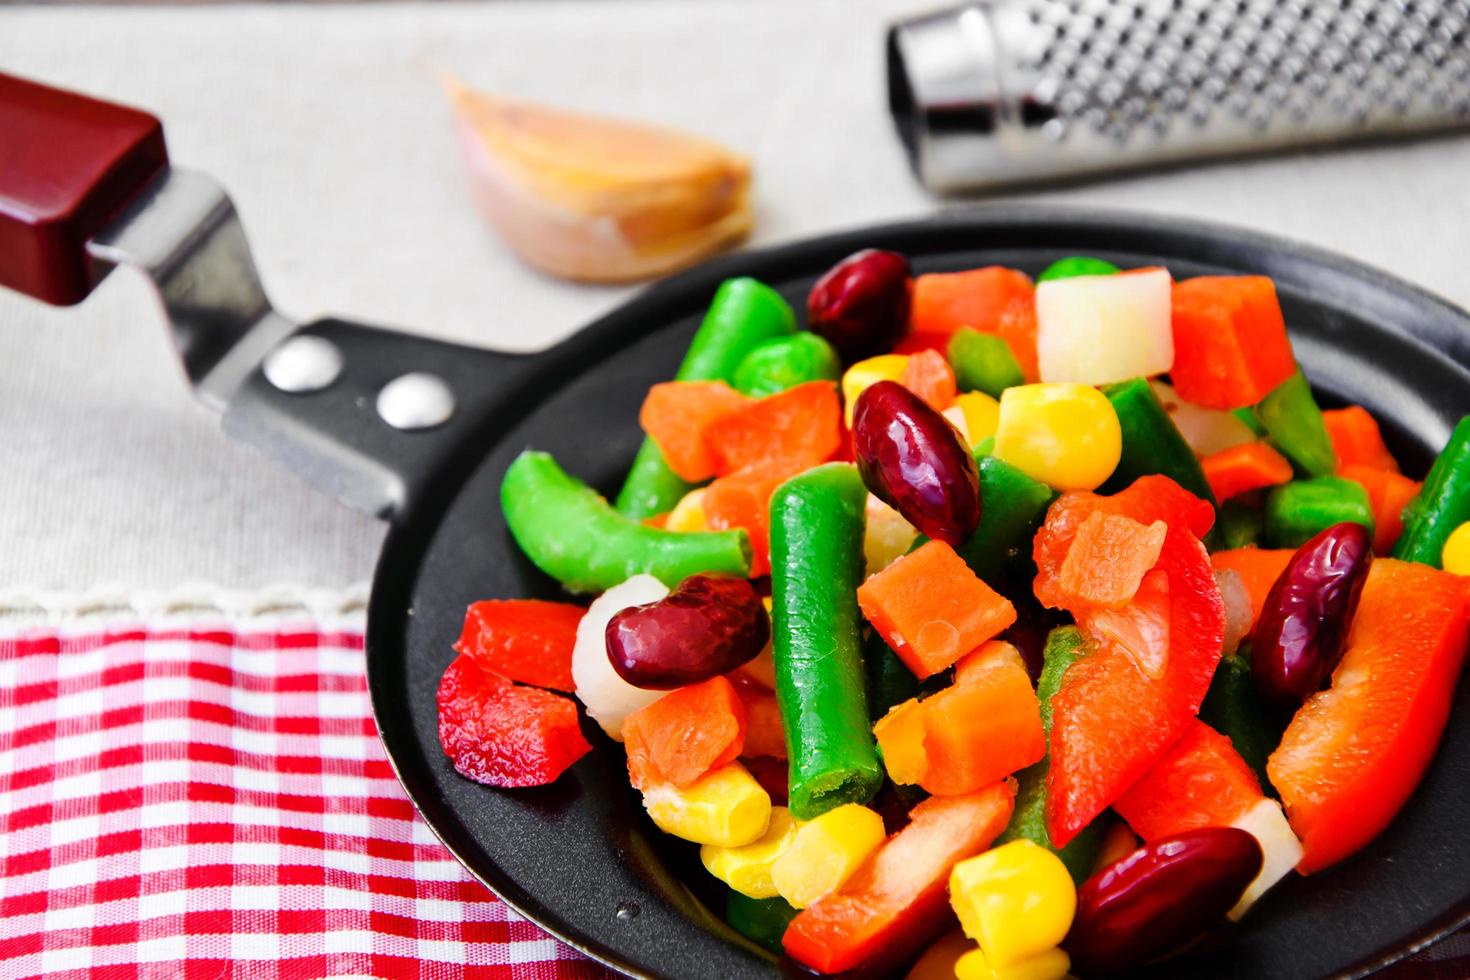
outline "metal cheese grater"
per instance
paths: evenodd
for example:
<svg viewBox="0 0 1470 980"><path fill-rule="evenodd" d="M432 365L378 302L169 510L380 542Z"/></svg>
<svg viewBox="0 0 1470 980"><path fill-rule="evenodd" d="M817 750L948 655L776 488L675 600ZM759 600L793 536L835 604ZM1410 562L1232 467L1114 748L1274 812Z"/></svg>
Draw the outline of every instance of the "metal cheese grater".
<svg viewBox="0 0 1470 980"><path fill-rule="evenodd" d="M896 24L887 37L890 109L921 181L933 190L946 191L1308 144L1470 126L1470 0L982 0Z"/></svg>

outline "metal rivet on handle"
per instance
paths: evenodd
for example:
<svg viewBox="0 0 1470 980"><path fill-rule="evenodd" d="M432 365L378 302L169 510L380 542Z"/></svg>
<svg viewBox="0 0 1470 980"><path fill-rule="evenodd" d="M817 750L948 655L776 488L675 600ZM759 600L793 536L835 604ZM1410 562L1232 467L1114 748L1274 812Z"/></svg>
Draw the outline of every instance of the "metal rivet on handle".
<svg viewBox="0 0 1470 980"><path fill-rule="evenodd" d="M401 430L414 430L430 428L443 423L451 417L455 408L455 399L449 386L438 376L423 372L414 372L400 376L384 386L377 397L376 408L379 415L387 424Z"/></svg>
<svg viewBox="0 0 1470 980"><path fill-rule="evenodd" d="M343 356L336 345L321 337L310 335L299 335L287 339L268 353L262 364L263 375L275 388L288 393L310 393L327 388L339 377L343 366Z"/></svg>

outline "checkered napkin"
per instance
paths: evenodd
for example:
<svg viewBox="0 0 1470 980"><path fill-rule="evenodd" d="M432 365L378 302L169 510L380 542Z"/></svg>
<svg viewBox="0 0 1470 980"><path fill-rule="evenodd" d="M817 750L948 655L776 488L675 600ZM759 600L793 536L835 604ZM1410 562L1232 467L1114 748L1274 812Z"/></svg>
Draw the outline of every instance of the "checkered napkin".
<svg viewBox="0 0 1470 980"><path fill-rule="evenodd" d="M609 974L516 915L468 875L424 826L397 783L376 737L364 678L360 616L226 624L213 620L92 627L0 628L0 979L40 976L55 978L156 976L593 978ZM1470 934L1462 932L1384 973L1393 980L1470 978Z"/></svg>
<svg viewBox="0 0 1470 980"><path fill-rule="evenodd" d="M606 972L519 917L467 874L424 825L398 785L376 736L364 677L360 615L333 622L285 620L270 626L192 622L103 628L0 628L0 978L170 976L314 977L319 976L568 978L606 976Z"/></svg>

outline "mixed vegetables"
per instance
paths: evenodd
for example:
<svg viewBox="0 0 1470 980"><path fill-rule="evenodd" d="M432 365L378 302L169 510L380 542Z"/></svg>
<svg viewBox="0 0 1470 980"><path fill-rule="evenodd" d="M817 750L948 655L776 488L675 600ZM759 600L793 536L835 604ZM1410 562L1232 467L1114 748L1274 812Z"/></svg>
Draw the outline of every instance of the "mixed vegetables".
<svg viewBox="0 0 1470 980"><path fill-rule="evenodd" d="M472 605L439 693L441 743L460 774L501 788L549 783L589 751L576 704L626 751L629 782L660 830L698 845L703 866L729 888L726 918L736 930L818 972L909 969L911 978L1052 978L1114 974L1178 950L1249 907L1285 875L1325 870L1371 842L1410 797L1437 747L1466 652L1470 573L1470 416L1461 421L1422 484L1401 473L1372 416L1358 405L1322 412L1295 360L1272 281L1255 275L1173 280L1164 268L1121 270L1096 258L1063 258L1036 279L1003 267L913 276L903 255L870 249L839 262L810 291L805 329L779 293L749 278L721 285L674 381L652 386L639 417L647 437L613 505L540 452L526 451L506 471L501 499L509 529L530 560L573 594L596 594L590 605L510 599Z"/></svg>

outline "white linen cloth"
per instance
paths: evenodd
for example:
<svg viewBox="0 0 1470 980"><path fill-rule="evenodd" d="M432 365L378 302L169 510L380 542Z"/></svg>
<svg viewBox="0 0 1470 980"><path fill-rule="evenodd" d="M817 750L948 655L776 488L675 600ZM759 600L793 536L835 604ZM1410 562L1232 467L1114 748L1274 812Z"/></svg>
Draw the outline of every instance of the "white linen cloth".
<svg viewBox="0 0 1470 980"><path fill-rule="evenodd" d="M148 108L163 118L174 161L218 176L235 196L269 290L280 308L301 318L329 312L477 344L522 350L549 345L613 306L631 290L575 286L546 279L519 265L487 231L470 206L449 112L434 75L443 68L491 91L684 126L723 141L754 158L758 203L755 245L926 212L937 206L913 181L887 119L882 76L882 31L890 20L934 6L934 0L560 0L532 3L0 8L0 68ZM78 309L54 310L7 293L0 300L0 589L163 589L198 579L240 589L284 581L331 589L369 576L382 529L227 441L180 380L158 312L137 275L121 272ZM1463 305L1470 304L1470 137L1240 162L1028 195L1226 220L1334 248L1409 278Z"/></svg>

